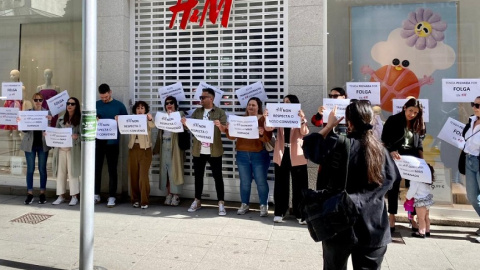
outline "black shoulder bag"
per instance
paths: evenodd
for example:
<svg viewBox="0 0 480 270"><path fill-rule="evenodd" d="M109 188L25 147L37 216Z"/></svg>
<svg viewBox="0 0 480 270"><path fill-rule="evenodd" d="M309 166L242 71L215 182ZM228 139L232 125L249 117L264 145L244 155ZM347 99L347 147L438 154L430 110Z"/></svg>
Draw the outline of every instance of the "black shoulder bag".
<svg viewBox="0 0 480 270"><path fill-rule="evenodd" d="M331 238L337 234L350 228L354 225L359 215L358 210L346 191L347 180L350 149L350 141L344 136L339 136L338 140L334 149L333 156L329 164L328 185L326 189L314 191L310 189L306 189L302 191L304 197L301 206L302 214L307 223L310 235L315 242L322 241ZM343 186L340 188L337 187L343 180Z"/></svg>
<svg viewBox="0 0 480 270"><path fill-rule="evenodd" d="M466 171L466 153L464 152L465 146L464 147L461 152L459 157L458 166L458 170L460 174L465 175ZM472 135L465 139L465 144L469 138L470 139L473 136L479 132L479 131L476 132L472 134ZM468 124L469 126L470 124L470 120Z"/></svg>

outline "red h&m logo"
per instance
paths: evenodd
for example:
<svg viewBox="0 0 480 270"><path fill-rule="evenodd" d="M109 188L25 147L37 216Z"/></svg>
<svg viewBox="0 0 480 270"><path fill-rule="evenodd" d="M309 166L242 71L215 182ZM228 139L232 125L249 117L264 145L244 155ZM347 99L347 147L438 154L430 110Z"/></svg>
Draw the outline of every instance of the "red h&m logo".
<svg viewBox="0 0 480 270"><path fill-rule="evenodd" d="M205 0L205 3L200 20L199 19L199 10L194 8L199 4L199 0L187 0L186 2L182 2L182 0L178 0L177 4L168 9L173 13L169 28L172 29L176 19L177 13L183 12L181 19L180 28L185 29L188 22L199 23L199 26L202 27L204 23L206 14L208 11L209 15L209 19L212 24L216 24L217 19L220 13L221 8L223 7L223 11L222 16L221 23L223 27L227 28L231 10L232 6L233 0L220 0L217 7L218 0Z"/></svg>

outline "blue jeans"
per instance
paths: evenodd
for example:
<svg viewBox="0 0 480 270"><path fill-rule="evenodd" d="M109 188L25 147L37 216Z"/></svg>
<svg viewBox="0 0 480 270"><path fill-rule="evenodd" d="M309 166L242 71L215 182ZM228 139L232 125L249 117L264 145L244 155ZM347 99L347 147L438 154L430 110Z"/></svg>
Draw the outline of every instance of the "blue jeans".
<svg viewBox="0 0 480 270"><path fill-rule="evenodd" d="M28 192L33 190L33 176L35 169L35 156L38 155L38 166L40 177L40 190L46 190L47 175L47 171L46 166L48 155L48 151L44 152L42 146L33 146L31 152L25 152L26 161L27 165L27 173L26 178L27 188Z"/></svg>
<svg viewBox="0 0 480 270"><path fill-rule="evenodd" d="M466 186L467 198L472 205L479 216L480 216L480 209L479 202L477 198L480 193L480 178L479 165L479 161L478 157L467 154L466 157L466 174L465 172L466 180Z"/></svg>
<svg viewBox="0 0 480 270"><path fill-rule="evenodd" d="M265 150L263 150L258 152L237 151L236 158L240 179L240 194L242 203L249 204L251 191L252 175L255 180L259 197L260 205L267 205L269 189L267 181L267 177L270 160L269 153Z"/></svg>

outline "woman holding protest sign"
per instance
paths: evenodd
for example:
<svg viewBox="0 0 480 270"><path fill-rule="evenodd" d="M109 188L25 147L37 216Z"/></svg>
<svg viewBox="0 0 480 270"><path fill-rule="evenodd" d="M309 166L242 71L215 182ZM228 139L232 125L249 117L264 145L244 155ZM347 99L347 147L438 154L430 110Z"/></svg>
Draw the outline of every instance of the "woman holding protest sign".
<svg viewBox="0 0 480 270"><path fill-rule="evenodd" d="M290 192L289 173L292 177L292 204L293 212L300 224L304 225L306 222L301 220L301 214L298 207L302 197L301 190L308 188L308 184L307 161L304 156L302 146L303 142L302 138L309 133L307 122L303 111L299 110L298 114L301 121L301 128L277 128L277 137L273 156L273 160L275 164L275 174L274 197L275 206L274 217L274 222L282 222L284 217L289 209L289 196ZM287 95L284 99L284 103L300 103L298 97L294 95ZM266 124L269 110L265 110L263 114L265 119ZM269 127L265 125L265 130L269 132L273 131L274 127Z"/></svg>
<svg viewBox="0 0 480 270"><path fill-rule="evenodd" d="M236 140L236 159L240 180L240 185L241 205L236 214L242 215L248 212L251 192L252 176L255 180L257 188L260 204L260 216L264 217L268 216L268 197L269 189L267 181L268 170L270 163L270 157L264 146L264 142L270 142L272 135L272 131L265 131L264 125L265 119L263 116L262 102L258 97L253 97L248 100L245 116L253 116L257 118L258 122L258 129L259 139L250 139L231 136L228 128L230 124L229 122L226 131L227 137L231 140Z"/></svg>
<svg viewBox="0 0 480 270"><path fill-rule="evenodd" d="M423 107L420 101L415 98L410 98L403 107L401 112L398 113L389 117L385 123L382 133L381 138L385 146L388 150L393 159L397 160L401 158L401 155L408 155L423 159L423 137L426 133L425 126L423 119ZM391 233L395 231L395 214L397 214L400 185L400 181L397 181L388 193L388 209ZM418 231L418 226L413 217L412 222L412 229L414 232ZM405 186L409 188L409 181L405 179Z"/></svg>
<svg viewBox="0 0 480 270"><path fill-rule="evenodd" d="M56 128L72 128L72 147L55 147L53 154L53 173L57 178L57 192L58 198L51 204L56 205L65 202L66 184L68 178L71 199L69 205L74 207L78 202L78 195L80 191L81 159L81 124L81 116L80 103L78 99L74 97L70 97L67 102L66 111L64 115L59 118L56 124Z"/></svg>
<svg viewBox="0 0 480 270"><path fill-rule="evenodd" d="M167 205L178 206L180 202L180 195L183 190L184 178L183 167L184 169L185 152L190 146L190 136L187 130L182 133L175 133L168 131L159 129L155 145L153 150L153 154L160 154L159 170L160 180L160 189L166 191L167 195L164 204ZM170 114L178 111L178 103L176 98L172 96L168 96L164 102L164 108L166 113ZM180 111L180 118L184 117L184 113ZM184 137L186 141L181 141Z"/></svg>

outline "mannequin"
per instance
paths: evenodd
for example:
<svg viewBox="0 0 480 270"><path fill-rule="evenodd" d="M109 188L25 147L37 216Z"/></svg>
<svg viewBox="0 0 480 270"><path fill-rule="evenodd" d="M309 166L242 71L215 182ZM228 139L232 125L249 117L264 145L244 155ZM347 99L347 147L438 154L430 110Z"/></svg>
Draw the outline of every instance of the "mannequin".
<svg viewBox="0 0 480 270"><path fill-rule="evenodd" d="M48 105L46 101L52 97L56 95L57 95L60 90L60 87L52 84L53 72L51 69L48 68L44 70L44 75L45 83L41 85L37 86L37 92L39 92L44 98L42 105L42 107L48 110L49 109ZM51 121L51 127L55 127L58 118L58 114L57 116L53 117Z"/></svg>

